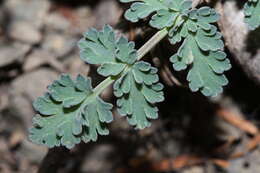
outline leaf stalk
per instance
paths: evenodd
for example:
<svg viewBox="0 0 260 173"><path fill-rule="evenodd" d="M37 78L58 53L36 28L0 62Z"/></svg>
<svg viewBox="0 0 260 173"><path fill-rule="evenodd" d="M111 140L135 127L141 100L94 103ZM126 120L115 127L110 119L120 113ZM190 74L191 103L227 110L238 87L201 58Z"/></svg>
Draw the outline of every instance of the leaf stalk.
<svg viewBox="0 0 260 173"><path fill-rule="evenodd" d="M141 59L164 38L168 34L168 30L166 28L159 31L148 40L137 52L137 61ZM100 95L104 89L108 87L110 85L116 80L120 78L125 72L129 70L130 67L126 67L126 68L120 75L111 77L113 76L108 77L104 80L98 85L93 89L94 93L92 93L96 96Z"/></svg>

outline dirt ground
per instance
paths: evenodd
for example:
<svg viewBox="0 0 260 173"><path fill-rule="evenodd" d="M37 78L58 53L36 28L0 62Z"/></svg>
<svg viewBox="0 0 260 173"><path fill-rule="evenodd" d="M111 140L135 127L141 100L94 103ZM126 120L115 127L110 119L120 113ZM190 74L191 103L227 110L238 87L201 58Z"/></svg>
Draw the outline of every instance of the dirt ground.
<svg viewBox="0 0 260 173"><path fill-rule="evenodd" d="M95 73L96 67L86 64L79 59L79 53L76 45L82 34L92 27L100 29L106 24L115 27L118 33L122 33L130 39L136 41L137 48L147 41L156 30L151 29L145 22L131 24L123 18L123 13L126 6L115 0L0 0L0 173L36 173L40 167L45 171L43 160L52 158L56 172L67 173L157 173L260 173L260 150L258 146L260 139L259 127L260 123L260 86L255 80L251 78L236 59L228 46L226 51L233 67L227 74L230 84L224 88L224 93L215 98L207 98L198 93L192 93L187 87L186 72L174 72L167 58L176 50L177 46L171 46L166 39L153 50L145 60L149 61L159 68L160 80L165 86L166 101L159 104L160 115L158 120L154 120L151 127L141 131L137 131L128 125L125 118L121 117L114 111L115 121L109 126L110 136L100 137L96 143L80 144L70 151L63 148L55 149L57 155L46 156L49 150L45 147L33 144L28 139L28 130L32 125L31 119L35 114L31 103L46 91L46 87L62 73L68 73L75 77L79 73L85 75L92 76L95 85L103 79ZM115 102L110 87L101 95L107 100ZM259 47L249 44L256 53L260 54ZM260 40L260 34L252 40Z"/></svg>

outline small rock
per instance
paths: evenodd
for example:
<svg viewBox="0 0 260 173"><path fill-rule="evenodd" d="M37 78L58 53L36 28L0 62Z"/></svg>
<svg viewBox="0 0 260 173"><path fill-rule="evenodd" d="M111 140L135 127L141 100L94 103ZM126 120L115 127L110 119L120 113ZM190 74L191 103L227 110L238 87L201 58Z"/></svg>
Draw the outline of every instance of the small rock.
<svg viewBox="0 0 260 173"><path fill-rule="evenodd" d="M32 25L28 22L24 21L15 21L17 22L13 22L9 28L8 33L11 38L16 40L30 44L36 44L40 42L42 38L42 36L39 30Z"/></svg>
<svg viewBox="0 0 260 173"><path fill-rule="evenodd" d="M258 148L251 153L249 153L243 157L230 161L230 165L227 169L227 172L230 173L258 173L260 169L260 152Z"/></svg>
<svg viewBox="0 0 260 173"><path fill-rule="evenodd" d="M72 27L73 32L76 34L80 34L80 35L85 32L91 27L94 26L94 25L96 21L97 20L95 15L93 15L93 11L89 8L85 7L78 7L75 12L77 21L77 27Z"/></svg>
<svg viewBox="0 0 260 173"><path fill-rule="evenodd" d="M58 74L50 69L44 68L42 68L40 69L27 74L22 75L18 78L13 81L12 86L17 93L17 94L22 93L26 95L29 99L34 100L38 97L42 95L46 90L47 86L55 80L57 79L58 75Z"/></svg>
<svg viewBox="0 0 260 173"><path fill-rule="evenodd" d="M77 42L78 40L74 37L71 36L54 33L48 33L44 38L43 44L42 45L42 49L49 52L51 54L56 57L62 57L66 55L71 52L75 47L76 49Z"/></svg>
<svg viewBox="0 0 260 173"><path fill-rule="evenodd" d="M8 142L8 146L11 148L16 146L21 143L21 140L22 142L24 138L26 138L24 133L19 130L17 130L13 132L10 137Z"/></svg>
<svg viewBox="0 0 260 173"><path fill-rule="evenodd" d="M5 19L5 13L4 9L0 6L0 35L1 35L3 31L3 27Z"/></svg>
<svg viewBox="0 0 260 173"><path fill-rule="evenodd" d="M44 19L44 18L47 14L50 8L50 2L47 0L6 0L8 1L4 1L4 6L8 11L14 21L25 21L29 24L38 29L42 27Z"/></svg>
<svg viewBox="0 0 260 173"><path fill-rule="evenodd" d="M65 64L68 68L68 70L69 74L70 74L75 77L79 74L81 74L85 76L88 76L90 72L90 65L85 63L85 62L81 60L78 54L74 54L70 56L69 56L65 62Z"/></svg>
<svg viewBox="0 0 260 173"><path fill-rule="evenodd" d="M91 150L86 156L86 158L84 158L83 163L81 168L81 172L83 173L96 172L100 173L104 173L111 172L108 170L112 170L112 169L114 165L112 164L115 163L115 158L111 160L112 159L110 159L112 155L116 154L114 149L113 146L106 144L101 144L103 145L98 145Z"/></svg>
<svg viewBox="0 0 260 173"><path fill-rule="evenodd" d="M22 61L26 53L30 50L30 46L26 44L16 43L17 42L9 44L7 43L0 43L0 67L2 67L10 64L16 61Z"/></svg>
<svg viewBox="0 0 260 173"><path fill-rule="evenodd" d="M43 95L47 90L47 86L53 82L54 80L58 78L58 74L50 69L42 68L41 69L22 75L18 78L13 81L11 85L10 94L10 110L12 110L12 114L18 116L16 117L21 117L20 119L25 123L25 127L28 128L31 126L32 117L33 117L35 113L32 107L32 101L36 99L38 97Z"/></svg>
<svg viewBox="0 0 260 173"><path fill-rule="evenodd" d="M68 30L71 25L71 23L63 16L59 13L55 12L52 13L46 16L45 21L44 21L47 28L52 30L61 31L68 31Z"/></svg>
<svg viewBox="0 0 260 173"><path fill-rule="evenodd" d="M25 158L29 160L32 163L38 164L41 163L41 162L46 154L47 154L48 149L46 147L34 144L26 139L24 139L21 144L18 151L17 152L17 157L21 159L18 160L23 160L23 158Z"/></svg>
<svg viewBox="0 0 260 173"><path fill-rule="evenodd" d="M183 173L204 173L203 167L199 166L193 166L193 167L185 169L185 170L181 172Z"/></svg>
<svg viewBox="0 0 260 173"><path fill-rule="evenodd" d="M30 55L29 54L25 61L23 66L23 70L27 72L28 71L30 71L37 68L42 65L46 63L48 58L55 58L52 55L45 51L39 50L38 49L34 50Z"/></svg>
<svg viewBox="0 0 260 173"><path fill-rule="evenodd" d="M104 0L106 1L101 1L100 3L94 11L95 11L96 15L98 20L96 20L97 24L96 22L95 27L99 29L103 27L105 24L109 24L113 26L114 25L118 22L121 16L123 11L119 7L116 1L112 0Z"/></svg>
<svg viewBox="0 0 260 173"><path fill-rule="evenodd" d="M11 167L7 164L3 163L0 163L0 169L2 173L12 173L13 171Z"/></svg>
<svg viewBox="0 0 260 173"><path fill-rule="evenodd" d="M9 104L9 99L8 92L6 91L8 91L7 87L9 86L2 86L4 85L0 86L0 112L7 108Z"/></svg>
<svg viewBox="0 0 260 173"><path fill-rule="evenodd" d="M58 62L56 58L48 52L45 51L40 49L36 49L27 57L23 66L23 70L27 72L37 68L43 65L45 65L47 64L51 66L55 69L60 72L65 72L65 70L62 63Z"/></svg>
<svg viewBox="0 0 260 173"><path fill-rule="evenodd" d="M19 95L11 94L10 99L10 103L9 107L11 112L9 113L15 117L15 119L18 119L22 122L18 125L20 125L24 127L24 131L27 131L32 125L32 119L35 114L35 113L32 106L32 101L28 100L29 99L25 97L21 94ZM17 91L12 91L15 92Z"/></svg>

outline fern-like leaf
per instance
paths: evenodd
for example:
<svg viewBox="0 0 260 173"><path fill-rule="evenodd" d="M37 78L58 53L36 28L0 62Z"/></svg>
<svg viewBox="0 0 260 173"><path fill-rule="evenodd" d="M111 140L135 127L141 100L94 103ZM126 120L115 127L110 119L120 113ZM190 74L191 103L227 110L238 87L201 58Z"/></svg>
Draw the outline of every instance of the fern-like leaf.
<svg viewBox="0 0 260 173"><path fill-rule="evenodd" d="M185 40L182 45L177 54L173 55L170 60L173 64L174 69L178 71L186 69L189 64L192 64L190 70L188 74L187 80L190 82L189 85L192 91L196 91L200 90L206 96L215 96L223 91L222 86L226 85L229 82L223 74L223 72L231 68L230 62L226 58L226 54L221 51L203 51L198 45L195 38L190 35Z"/></svg>
<svg viewBox="0 0 260 173"><path fill-rule="evenodd" d="M245 4L244 9L245 17L245 21L248 25L250 30L253 30L260 26L260 0L247 0L249 1Z"/></svg>
<svg viewBox="0 0 260 173"><path fill-rule="evenodd" d="M141 61L134 64L130 71L117 80L114 85L114 93L118 98L117 104L119 113L124 116L128 115L128 122L132 125L136 126L136 128L141 129L145 128L150 126L148 119L154 119L158 118L158 108L153 104L160 102L164 100L162 89L163 89L163 85L158 82L159 79L157 74L157 69L153 67L148 63Z"/></svg>
<svg viewBox="0 0 260 173"><path fill-rule="evenodd" d="M121 2L134 2L129 10L125 14L126 18L132 21L134 20L144 18L139 16L139 12L146 7L150 9L150 14L146 13L145 17L152 13L155 13L150 20L150 25L156 28L161 29L167 28L168 31L169 41L173 44L180 42L184 39L183 45L179 48L178 53L172 56L171 59L174 69L179 70L184 70L190 65L190 70L187 79L189 81L189 85L192 91L196 91L200 90L205 96L215 96L223 90L222 86L226 85L228 82L226 78L222 73L231 67L229 60L223 54L222 59L215 55L223 50L224 46L220 32L218 32L216 26L212 25L219 19L219 14L216 13L215 10L208 7L202 7L199 9L192 9L192 4L190 0L143 0L140 2L136 2L133 0L121 0ZM149 7L152 3L161 3L155 8Z"/></svg>
<svg viewBox="0 0 260 173"><path fill-rule="evenodd" d="M136 22L147 17L151 14L155 12L155 13L150 21L150 25L158 29L161 29L165 27L170 27L174 25L175 21L181 22L182 21L181 17L184 13L185 15L191 7L191 1L185 0L119 0L124 3L134 2L131 6L125 13L125 18L132 22Z"/></svg>
<svg viewBox="0 0 260 173"><path fill-rule="evenodd" d="M162 9L157 11L155 15L153 15L150 21L150 25L155 28L160 29L162 29L166 27L168 28L173 26L173 25L177 24L177 25L183 22L183 16L187 15L188 10L191 8L191 1L176 0L176 1L165 1L165 3L167 2L167 5L168 9Z"/></svg>
<svg viewBox="0 0 260 173"><path fill-rule="evenodd" d="M162 9L168 9L167 5L168 5L165 0L161 1L163 0L120 0L121 2L126 3L130 2L134 2L131 6L125 13L125 18L132 22L136 22L148 16L152 13Z"/></svg>
<svg viewBox="0 0 260 173"><path fill-rule="evenodd" d="M171 28L169 32L169 38L171 43L174 44L181 41L182 39L187 37L189 32L193 33L197 33L198 30L198 35L196 35L197 39L201 46L202 50L207 50L207 48L203 47L203 45L207 45L209 40L211 43L212 41L217 40L218 43L216 48L215 49L218 49L223 48L223 43L219 43L221 42L219 41L221 36L219 32L217 32L217 28L211 23L215 23L219 18L219 16L215 11L215 10L208 7L201 7L203 8L191 10L187 16L186 16L184 21L180 24L182 25L177 25ZM211 46L213 50L216 45L211 45ZM212 40L211 42L211 38L213 38Z"/></svg>
<svg viewBox="0 0 260 173"><path fill-rule="evenodd" d="M137 52L134 48L134 44L123 37L116 40L115 35L111 27L105 26L102 31L91 30L85 34L83 39L78 43L81 50L81 58L87 62L93 64L100 64L98 71L102 76L117 75L120 73L119 78L115 81L114 88L114 94L119 98L117 102L118 112L123 116L127 115L129 123L135 126L139 129L142 129L151 125L147 118L154 119L158 117L158 109L152 104L160 102L163 100L162 85L158 83L159 77L158 79L157 70L147 63L143 62L135 62L137 59Z"/></svg>
<svg viewBox="0 0 260 173"><path fill-rule="evenodd" d="M221 39L221 34L218 32L216 27L211 24L218 20L219 16L215 11L215 10L208 7L203 7L199 9L195 9L191 11L184 22L178 28L171 31L171 42L175 42L180 41L182 37L185 39L182 45L179 49L177 53L171 57L171 61L175 70L185 70L190 64L190 70L188 74L187 79L189 81L189 85L192 91L196 91L200 90L205 96L215 96L222 92L223 90L222 86L226 85L228 81L222 72L229 70L231 67L230 63L226 56L224 52L222 52L224 45Z"/></svg>
<svg viewBox="0 0 260 173"><path fill-rule="evenodd" d="M62 75L61 78L48 87L49 91L42 97L40 97L33 103L34 109L40 113L33 118L33 123L34 127L30 129L30 134L29 138L35 143L45 145L49 147L62 146L66 146L67 148L71 148L82 141L87 142L91 140L96 142L98 134L103 135L107 135L109 132L105 125L113 120L113 117L111 112L112 106L111 104L105 102L93 93L90 79L79 75L75 82L67 75Z"/></svg>
<svg viewBox="0 0 260 173"><path fill-rule="evenodd" d="M132 42L128 42L127 38L123 37L116 39L115 34L113 30L110 26L106 25L101 32L94 29L92 29L84 34L84 36L79 42L80 54L82 60L90 64L94 64L101 65L97 70L100 75L105 76L115 76L119 74L125 68L127 64L132 64L136 61L137 55L135 48L134 50L135 44Z"/></svg>

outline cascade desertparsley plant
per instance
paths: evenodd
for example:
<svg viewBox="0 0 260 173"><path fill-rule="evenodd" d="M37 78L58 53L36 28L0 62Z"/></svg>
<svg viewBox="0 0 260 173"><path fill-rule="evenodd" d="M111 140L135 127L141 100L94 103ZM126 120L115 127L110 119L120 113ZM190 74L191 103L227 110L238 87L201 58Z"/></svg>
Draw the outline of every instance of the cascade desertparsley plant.
<svg viewBox="0 0 260 173"><path fill-rule="evenodd" d="M163 86L159 81L157 70L150 63L139 60L167 35L171 44L182 42L178 52L169 57L174 69L178 71L188 69L187 81L188 80L191 91L199 91L206 96L216 96L223 91L223 86L227 85L228 81L223 73L231 68L230 62L223 51L224 45L221 39L221 35L214 23L219 19L219 15L211 7L192 8L192 2L188 0L119 0L124 3L132 3L131 7L125 12L125 18L132 22L136 22L149 16L152 15L149 23L151 26L160 30L147 42L138 50L135 49L135 44L124 37L116 37L115 33L111 27L107 25L100 31L92 29L85 33L79 42L80 54L81 59L87 63L99 65L97 70L98 74L107 78L93 89L90 78L79 75L74 81L69 75L65 74L48 86L48 92L43 96L38 98L33 104L34 108L38 113L33 119L33 128L30 129L29 137L32 142L50 147L61 146L71 148L82 141L87 142L92 141L96 141L99 135L108 135L109 131L105 125L113 121L112 109L113 105L102 100L99 96L105 88L112 84L114 93L117 99L116 106L120 115L126 116L129 123L137 129L143 129L151 125L148 119L154 119L158 118L158 110L156 103L164 101ZM254 29L260 25L260 0L249 0L244 7L245 11L245 20L248 24L250 29Z"/></svg>

